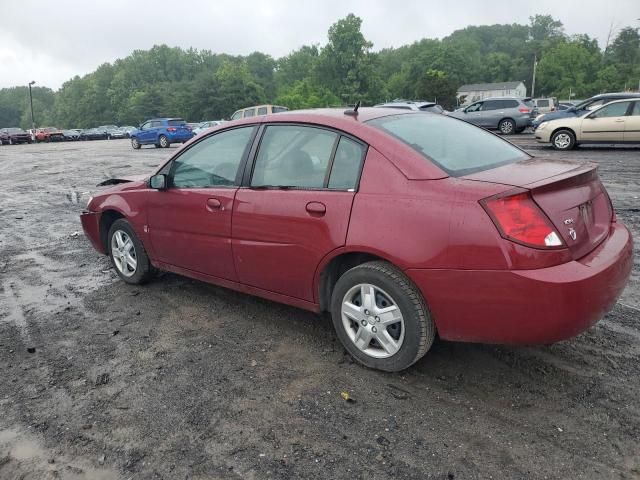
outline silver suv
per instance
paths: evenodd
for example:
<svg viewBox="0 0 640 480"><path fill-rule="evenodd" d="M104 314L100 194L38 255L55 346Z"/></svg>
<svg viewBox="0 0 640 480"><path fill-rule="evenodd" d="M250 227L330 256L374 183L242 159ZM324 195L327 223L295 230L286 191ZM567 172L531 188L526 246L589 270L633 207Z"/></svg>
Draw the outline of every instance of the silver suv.
<svg viewBox="0 0 640 480"><path fill-rule="evenodd" d="M515 97L494 97L481 100L470 105L450 113L449 115L488 129L497 129L503 134L508 135L516 133L520 133L530 126L533 118L537 116L537 110L529 100Z"/></svg>
<svg viewBox="0 0 640 480"><path fill-rule="evenodd" d="M441 114L446 113L442 106L434 102L420 101L398 100L393 100L395 101L374 105L374 107L385 108L392 108L408 110L421 111Z"/></svg>

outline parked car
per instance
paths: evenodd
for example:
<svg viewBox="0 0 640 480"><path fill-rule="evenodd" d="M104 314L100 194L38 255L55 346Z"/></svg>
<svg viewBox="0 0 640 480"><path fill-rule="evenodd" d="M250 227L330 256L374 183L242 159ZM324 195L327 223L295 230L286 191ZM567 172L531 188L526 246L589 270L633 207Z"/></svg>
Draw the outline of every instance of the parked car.
<svg viewBox="0 0 640 480"><path fill-rule="evenodd" d="M15 127L11 128L4 128L1 130L3 134L2 143L11 144L32 143L31 135L27 132L20 128Z"/></svg>
<svg viewBox="0 0 640 480"><path fill-rule="evenodd" d="M531 102L536 109L537 109L539 114L543 114L551 112L556 110L556 107L558 103L557 99L554 97L550 97L546 98L536 98L531 100Z"/></svg>
<svg viewBox="0 0 640 480"><path fill-rule="evenodd" d="M203 131L207 129L221 124L225 122L221 120L218 121L205 121L201 122L193 129L194 135L198 135L199 134Z"/></svg>
<svg viewBox="0 0 640 480"><path fill-rule="evenodd" d="M162 118L158 119L151 119L141 125L139 129L131 133L131 144L134 149L139 149L143 145L154 145L158 148L167 148L173 143L184 143L193 137L193 132L184 120L180 118Z"/></svg>
<svg viewBox="0 0 640 480"><path fill-rule="evenodd" d="M98 251L109 256L117 274L128 284L147 282L158 268L317 312L330 312L339 340L358 361L370 367L388 371L402 371L428 352L436 333L444 340L518 344L547 344L571 337L590 327L612 308L627 282L632 268L632 236L616 217L595 165L533 157L501 138L450 116L377 108L344 111L335 109L287 113L243 120L215 127L182 147L150 175L107 180L107 188L93 195L81 217L84 232Z"/></svg>
<svg viewBox="0 0 640 480"><path fill-rule="evenodd" d="M238 110L231 116L231 120L236 120L242 118L249 118L249 117L266 115L276 113L280 113L288 111L287 107L271 105L259 105Z"/></svg>
<svg viewBox="0 0 640 480"><path fill-rule="evenodd" d="M613 101L632 98L640 98L640 93L623 92L621 93L608 93L596 95L592 97L566 109L537 116L531 125L536 129L544 122L563 118L580 117L589 111Z"/></svg>
<svg viewBox="0 0 640 480"><path fill-rule="evenodd" d="M520 133L530 126L532 119L538 114L531 102L525 99L513 97L494 97L475 102L468 106L450 113L449 115L466 121L475 125L490 129L497 129L503 134L508 135L516 133Z"/></svg>
<svg viewBox="0 0 640 480"><path fill-rule="evenodd" d="M64 141L64 135L62 131L54 127L46 127L42 128L36 129L35 138L36 142Z"/></svg>
<svg viewBox="0 0 640 480"><path fill-rule="evenodd" d="M434 102L419 101L399 100L393 100L395 101L375 105L375 107L384 108L394 108L406 110L423 111L441 114L445 113L444 108L438 104Z"/></svg>
<svg viewBox="0 0 640 480"><path fill-rule="evenodd" d="M107 134L105 130L101 130L97 128L91 128L82 131L81 136L81 140L103 140L107 139Z"/></svg>
<svg viewBox="0 0 640 480"><path fill-rule="evenodd" d="M544 122L535 130L535 137L538 142L551 143L554 148L560 150L569 150L580 144L623 144L640 144L640 98L636 100L629 99L613 101L579 117L570 117Z"/></svg>
<svg viewBox="0 0 640 480"><path fill-rule="evenodd" d="M126 138L130 138L130 136L132 132L137 130L137 128L133 126L124 126L120 128L124 131L125 135Z"/></svg>
<svg viewBox="0 0 640 480"><path fill-rule="evenodd" d="M66 129L68 130L63 130L64 139L67 141L76 141L80 140L81 136L81 130L77 129Z"/></svg>

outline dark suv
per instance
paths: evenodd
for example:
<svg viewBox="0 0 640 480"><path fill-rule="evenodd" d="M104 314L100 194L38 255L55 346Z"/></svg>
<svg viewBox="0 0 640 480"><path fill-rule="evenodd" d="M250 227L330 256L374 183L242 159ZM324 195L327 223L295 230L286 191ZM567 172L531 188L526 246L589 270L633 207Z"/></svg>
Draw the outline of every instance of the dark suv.
<svg viewBox="0 0 640 480"><path fill-rule="evenodd" d="M575 106L571 106L565 110L561 110L552 112L536 117L532 125L536 129L544 122L570 117L576 117L582 115L595 108L609 103L615 100L619 100L636 98L640 98L640 93L621 92L619 93L607 93L596 95L588 99L583 101Z"/></svg>
<svg viewBox="0 0 640 480"><path fill-rule="evenodd" d="M143 145L148 144L152 144L159 148L167 148L173 143L184 143L189 140L194 136L192 129L187 125L186 121L180 118L161 118L149 120L142 124L139 129L131 133L130 137L133 149L139 149Z"/></svg>
<svg viewBox="0 0 640 480"><path fill-rule="evenodd" d="M2 143L6 144L32 143L31 135L27 132L20 128L2 128Z"/></svg>

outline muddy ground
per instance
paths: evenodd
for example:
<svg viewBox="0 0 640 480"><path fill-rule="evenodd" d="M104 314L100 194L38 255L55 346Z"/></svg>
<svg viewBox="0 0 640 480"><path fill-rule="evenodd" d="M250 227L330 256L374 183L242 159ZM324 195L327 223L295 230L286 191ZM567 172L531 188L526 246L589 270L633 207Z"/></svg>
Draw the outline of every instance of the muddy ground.
<svg viewBox="0 0 640 480"><path fill-rule="evenodd" d="M422 360L402 374L385 374L355 365L343 352L326 318L167 273L144 287L131 287L118 280L105 257L98 255L83 236L78 216L97 182L116 175L147 173L172 152L151 148L133 151L126 140L0 147L0 479L293 479L298 478L401 479L640 479L640 267L637 253L632 279L618 304L606 318L578 338L551 346L522 348L438 342ZM563 155L537 145L529 134L514 139L535 155L597 160L620 219L632 229L638 251L640 236L640 149L583 148ZM348 391L354 402L342 400L341 391Z"/></svg>

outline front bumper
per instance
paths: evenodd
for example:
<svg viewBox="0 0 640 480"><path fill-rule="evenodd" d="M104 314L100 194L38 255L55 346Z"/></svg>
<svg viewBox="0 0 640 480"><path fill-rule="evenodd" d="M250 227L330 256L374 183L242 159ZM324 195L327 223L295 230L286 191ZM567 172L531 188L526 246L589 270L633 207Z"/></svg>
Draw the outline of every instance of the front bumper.
<svg viewBox="0 0 640 480"><path fill-rule="evenodd" d="M620 223L613 223L609 237L591 253L582 259L543 269L502 271L409 269L405 271L421 290L428 304L440 336L448 340L489 343L520 344L548 344L575 336L592 326L612 308L627 283L632 267L632 238L626 227Z"/></svg>
<svg viewBox="0 0 640 480"><path fill-rule="evenodd" d="M105 247L100 236L100 220L101 214L97 212L93 212L83 211L80 216L82 225L85 235L91 242L94 248L99 252L106 255Z"/></svg>

